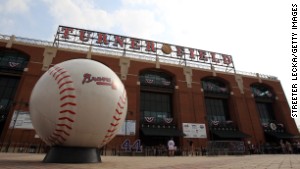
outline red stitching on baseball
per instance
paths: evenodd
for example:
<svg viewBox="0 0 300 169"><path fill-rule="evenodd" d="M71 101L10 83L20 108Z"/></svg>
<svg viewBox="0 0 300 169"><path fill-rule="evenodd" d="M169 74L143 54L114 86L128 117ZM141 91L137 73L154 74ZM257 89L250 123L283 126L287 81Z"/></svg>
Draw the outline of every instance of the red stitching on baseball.
<svg viewBox="0 0 300 169"><path fill-rule="evenodd" d="M59 77L60 76L67 72L68 71L64 71L62 72L55 77L55 79L56 81Z"/></svg>
<svg viewBox="0 0 300 169"><path fill-rule="evenodd" d="M114 132L116 131L117 127L119 124L117 121L118 121L122 118L121 116L123 113L122 109L124 109L124 105L126 104L127 100L126 96L126 92L125 90L120 98L119 96L119 100L117 104L117 109L115 109L115 114L112 116L114 120L111 124L110 122L111 127L108 129L104 139L103 138L100 144L100 146L102 146L104 145L112 139L115 133Z"/></svg>
<svg viewBox="0 0 300 169"><path fill-rule="evenodd" d="M111 129L113 130L108 129L110 130L107 130L107 132L113 132L117 129Z"/></svg>
<svg viewBox="0 0 300 169"><path fill-rule="evenodd" d="M62 101L67 98L76 98L76 96L72 95L67 95L60 98L61 102Z"/></svg>
<svg viewBox="0 0 300 169"><path fill-rule="evenodd" d="M119 108L123 109L124 107L120 105L120 102L118 102L118 104Z"/></svg>
<svg viewBox="0 0 300 169"><path fill-rule="evenodd" d="M74 122L74 120L69 118L70 117L62 117L58 119L61 120L67 120L71 122Z"/></svg>
<svg viewBox="0 0 300 169"><path fill-rule="evenodd" d="M125 97L120 97L121 102L124 104L126 103L126 97L124 98Z"/></svg>
<svg viewBox="0 0 300 169"><path fill-rule="evenodd" d="M63 92L75 90L74 88L65 88L67 89L62 89L64 90L60 91L60 94L65 93Z"/></svg>
<svg viewBox="0 0 300 169"><path fill-rule="evenodd" d="M113 116L114 119L118 121L122 118L118 118L115 116Z"/></svg>
<svg viewBox="0 0 300 169"><path fill-rule="evenodd" d="M112 123L110 125L115 127L120 123Z"/></svg>
<svg viewBox="0 0 300 169"><path fill-rule="evenodd" d="M109 139L107 134L106 134L103 139L101 145L101 146L106 143Z"/></svg>
<svg viewBox="0 0 300 169"><path fill-rule="evenodd" d="M56 70L58 70L63 69L55 65L52 67Z"/></svg>
<svg viewBox="0 0 300 169"><path fill-rule="evenodd" d="M52 69L49 69L48 73L51 75L52 75L53 71L56 71L54 66L53 68L52 66Z"/></svg>
<svg viewBox="0 0 300 169"><path fill-rule="evenodd" d="M72 106L76 106L76 104L72 102L67 102L63 104L59 107L63 107L68 105Z"/></svg>
<svg viewBox="0 0 300 169"><path fill-rule="evenodd" d="M70 135L70 134L63 130L56 129L55 131L57 132L61 132L68 136Z"/></svg>
<svg viewBox="0 0 300 169"><path fill-rule="evenodd" d="M60 72L63 68L61 68L57 67L58 71L57 69L56 71L53 75L54 78L56 74L56 73Z"/></svg>
<svg viewBox="0 0 300 169"><path fill-rule="evenodd" d="M72 81L68 81L63 83L59 86L59 89L61 89L61 87L67 84L72 83L74 82Z"/></svg>
<svg viewBox="0 0 300 169"><path fill-rule="evenodd" d="M57 84L59 84L63 79L71 77L69 76L71 75L66 75L68 76L65 76L58 80Z"/></svg>
<svg viewBox="0 0 300 169"><path fill-rule="evenodd" d="M71 135L65 130L67 129L72 130L72 128L71 124L65 124L64 120L66 120L72 123L74 122L74 118L73 120L72 117L68 117L64 116L64 113L67 113L72 116L76 114L76 113L73 108L76 106L76 96L74 91L75 89L73 86L73 82L70 75L66 69L57 66L53 66L52 68L48 70L48 73L52 76L53 76L56 82L60 91L60 100L62 101L66 99L70 100L68 101L70 102L62 103L61 108L60 112L59 110L60 115L58 119L59 120L58 122L60 123L56 123L56 127L55 129L49 137L44 140L48 140L48 143L52 145L58 144L62 144L66 139L65 137L60 134L63 133L67 136ZM71 109L61 109L66 106L72 106ZM62 88L67 85L68 83L70 87L66 87L65 89L60 90Z"/></svg>
<svg viewBox="0 0 300 169"><path fill-rule="evenodd" d="M54 135L58 138L64 139L63 140L63 141L67 140L62 136L60 134L54 133L52 134Z"/></svg>
<svg viewBox="0 0 300 169"><path fill-rule="evenodd" d="M50 135L48 139L52 145L57 144L63 143L58 139L60 138L58 138L55 136L54 136L53 132L52 135Z"/></svg>
<svg viewBox="0 0 300 169"><path fill-rule="evenodd" d="M106 135L105 138L109 138L113 136L113 134L108 134L110 135Z"/></svg>
<svg viewBox="0 0 300 169"><path fill-rule="evenodd" d="M61 110L60 113L65 113L76 114L74 111L70 110Z"/></svg>
<svg viewBox="0 0 300 169"><path fill-rule="evenodd" d="M52 135L51 135L46 139L53 144L54 141L55 143L55 137L54 139Z"/></svg>
<svg viewBox="0 0 300 169"><path fill-rule="evenodd" d="M71 129L73 128L66 124L55 124L58 126L63 127L68 127L66 128Z"/></svg>
<svg viewBox="0 0 300 169"><path fill-rule="evenodd" d="M116 111L116 113L120 115L124 112L120 112L117 108Z"/></svg>

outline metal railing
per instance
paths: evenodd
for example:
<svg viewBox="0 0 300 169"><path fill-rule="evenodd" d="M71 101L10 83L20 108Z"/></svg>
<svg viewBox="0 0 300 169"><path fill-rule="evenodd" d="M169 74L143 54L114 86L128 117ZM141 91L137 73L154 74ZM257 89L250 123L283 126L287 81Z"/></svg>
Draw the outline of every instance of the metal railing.
<svg viewBox="0 0 300 169"><path fill-rule="evenodd" d="M239 155L245 154L246 150L245 146L243 141L209 141L207 145L207 154L210 155L234 155L241 154Z"/></svg>
<svg viewBox="0 0 300 169"><path fill-rule="evenodd" d="M48 146L42 142L38 143L26 142L3 142L1 143L0 144L0 152L19 153L45 153L49 150L49 146Z"/></svg>

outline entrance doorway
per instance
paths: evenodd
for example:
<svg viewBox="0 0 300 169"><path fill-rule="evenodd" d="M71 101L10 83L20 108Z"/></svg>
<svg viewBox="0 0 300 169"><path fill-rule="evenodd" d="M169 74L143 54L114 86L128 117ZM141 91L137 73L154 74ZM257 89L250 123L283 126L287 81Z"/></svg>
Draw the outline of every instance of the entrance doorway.
<svg viewBox="0 0 300 169"><path fill-rule="evenodd" d="M0 136L2 134L7 117L12 105L13 105L13 101L20 79L20 77L0 75Z"/></svg>
<svg viewBox="0 0 300 169"><path fill-rule="evenodd" d="M175 146L179 147L179 137L161 136L148 136L141 133L140 136L144 151L145 151L146 155L153 156L166 156L168 155L168 151L167 144L172 137L175 143Z"/></svg>

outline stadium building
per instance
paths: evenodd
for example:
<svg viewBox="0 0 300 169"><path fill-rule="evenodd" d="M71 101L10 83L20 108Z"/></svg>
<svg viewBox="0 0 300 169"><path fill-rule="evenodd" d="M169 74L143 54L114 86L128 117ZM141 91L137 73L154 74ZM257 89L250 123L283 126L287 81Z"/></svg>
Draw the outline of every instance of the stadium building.
<svg viewBox="0 0 300 169"><path fill-rule="evenodd" d="M63 26L59 26L53 42L4 35L0 35L0 119L1 151L12 151L16 152L25 151L41 152L45 151L45 145L33 129L30 118L29 101L32 89L37 81L51 66L67 60L81 58L91 59L103 63L114 71L120 78L124 84L127 91L128 103L128 110L125 122L118 134L104 149L113 153L125 151L135 151L142 145L145 152L150 154L153 147L164 147L170 138L174 138L179 153L183 154L191 148L191 142L197 153L205 149L211 153L243 153L249 147L256 147L257 150L272 153L281 152L278 148L280 141L293 143L298 141L299 133L294 120L290 116L290 109L280 82L276 77L257 73L243 72L235 70L233 59L231 55L138 38Z"/></svg>

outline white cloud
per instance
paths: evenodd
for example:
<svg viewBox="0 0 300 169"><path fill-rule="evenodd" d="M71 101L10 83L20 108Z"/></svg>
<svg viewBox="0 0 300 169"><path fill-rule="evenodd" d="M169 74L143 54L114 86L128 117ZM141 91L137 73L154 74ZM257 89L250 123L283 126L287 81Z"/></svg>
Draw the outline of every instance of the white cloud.
<svg viewBox="0 0 300 169"><path fill-rule="evenodd" d="M122 3L125 5L147 5L156 4L157 3L156 0L122 0Z"/></svg>
<svg viewBox="0 0 300 169"><path fill-rule="evenodd" d="M27 17L30 12L30 8L31 0L7 0L3 2L1 2L0 9L0 30L2 34L7 34L9 35L17 33L16 28L17 30L16 25L18 25L18 20L15 19L15 18L20 16L25 17L23 16ZM16 30L14 31L16 32L12 32L12 30Z"/></svg>
<svg viewBox="0 0 300 169"><path fill-rule="evenodd" d="M129 10L125 9L123 10L119 10L114 13L113 16L114 23L119 26L122 31L123 32L128 35L136 37L144 38L153 39L153 36L157 35L163 32L164 30L164 26L156 20L154 15L151 11L145 10Z"/></svg>
<svg viewBox="0 0 300 169"><path fill-rule="evenodd" d="M4 18L0 19L1 34L5 34L9 35L8 32L9 34L11 29L12 31L13 27L14 29L15 23L12 19L7 18Z"/></svg>
<svg viewBox="0 0 300 169"><path fill-rule="evenodd" d="M14 13L21 13L28 12L30 7L28 6L31 4L31 0L7 0L6 2L2 3L1 2L2 6L1 8L0 6L0 12L13 14Z"/></svg>
<svg viewBox="0 0 300 169"><path fill-rule="evenodd" d="M96 9L94 4L98 1L92 1L66 0L62 1L56 0L45 0L48 4L57 24L55 28L58 24L102 31L106 31L144 38L167 42L176 44L224 53L232 54L237 68L246 71L277 75L280 75L276 69L282 62L278 59L269 59L272 57L279 57L285 54L283 50L279 56L279 50L283 48L283 43L287 43L281 39L287 37L281 33L286 29L281 25L282 21L287 19L280 13L280 8L284 6L280 1L276 1L275 7L270 8L266 11L269 1L263 2L254 2L224 1L208 1L208 2L188 0L127 0L122 0L122 5L114 11L107 11L104 9ZM272 60L272 66L265 67L266 62L269 66ZM274 48L277 50L268 50ZM234 6L229 4L235 4Z"/></svg>
<svg viewBox="0 0 300 169"><path fill-rule="evenodd" d="M54 19L57 24L57 25L54 26L62 25L71 26L89 29L100 29L108 30L112 27L113 23L112 23L110 15L105 11L100 9L95 9L93 6L93 1L67 0L62 1L60 0L43 0L49 5L50 9L50 12Z"/></svg>
<svg viewBox="0 0 300 169"><path fill-rule="evenodd" d="M141 9L133 10L124 9L112 11L108 11L101 9L96 9L93 4L97 1L63 0L65 1L55 0L44 0L50 8L50 13L54 18L57 25L73 26L85 29L89 29L101 31L106 31L117 30L124 34L134 36L145 37L149 38L153 35L161 33L163 31L163 27L160 23L155 20L154 14L150 11L146 9L145 10Z"/></svg>
<svg viewBox="0 0 300 169"><path fill-rule="evenodd" d="M161 34L167 35L166 39L172 43L192 47L219 52L222 52L233 55L234 62L237 70L257 73L274 75L278 77L283 87L289 103L291 103L290 76L291 72L290 68L291 64L290 57L290 45L291 3L287 3L282 1L236 1L232 0L226 1L211 0L213 1L183 0L123 0L123 2L129 8L144 8L149 7L154 14L158 23L163 23L164 30ZM300 117L295 121L300 124Z"/></svg>

